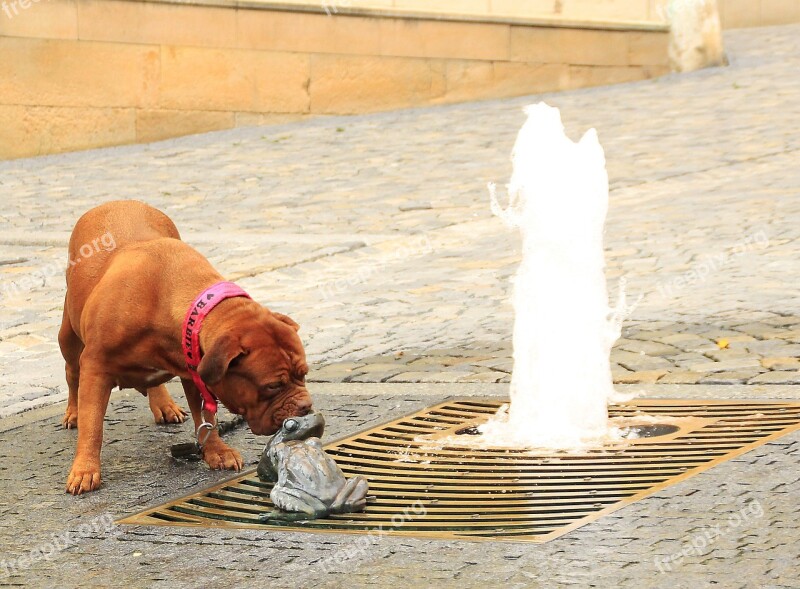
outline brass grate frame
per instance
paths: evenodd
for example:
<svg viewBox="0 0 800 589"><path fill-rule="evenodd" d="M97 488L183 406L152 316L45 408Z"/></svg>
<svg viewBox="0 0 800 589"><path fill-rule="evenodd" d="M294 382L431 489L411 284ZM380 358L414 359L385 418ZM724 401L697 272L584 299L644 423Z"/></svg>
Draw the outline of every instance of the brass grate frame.
<svg viewBox="0 0 800 589"><path fill-rule="evenodd" d="M621 447L570 454L534 454L521 450L449 446L434 450L414 439L487 419L506 401L496 399L467 398L451 400L326 445L326 451L333 456L347 476L362 474L371 482L367 511L308 522L258 522L258 515L273 508L268 496L272 485L261 482L252 470L208 489L122 519L121 524L294 530L306 532L380 534L445 539L546 542L658 491L800 428L800 403L769 401L644 400L610 406L611 417L648 415L698 418L696 427L684 430L676 437L652 438Z"/></svg>

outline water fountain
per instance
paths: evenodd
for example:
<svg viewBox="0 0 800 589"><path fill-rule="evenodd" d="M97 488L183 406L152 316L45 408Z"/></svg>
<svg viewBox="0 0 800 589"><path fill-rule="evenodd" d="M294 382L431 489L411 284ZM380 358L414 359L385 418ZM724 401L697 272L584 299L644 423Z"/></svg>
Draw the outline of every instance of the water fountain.
<svg viewBox="0 0 800 589"><path fill-rule="evenodd" d="M577 144L566 136L558 109L541 103L526 108L528 119L520 131L512 154L513 174L508 188L509 204L505 209L499 204L494 186L490 185L492 210L510 226L520 229L522 240L522 260L514 280L513 304L516 316L513 335L514 367L510 392L511 404L479 429L486 443L496 446L557 448L572 448L601 443L610 435L607 404L615 396L609 362L610 351L619 334L625 310L624 292L614 310L609 307L604 268L603 233L608 204L608 182L604 153L594 129L589 130Z"/></svg>

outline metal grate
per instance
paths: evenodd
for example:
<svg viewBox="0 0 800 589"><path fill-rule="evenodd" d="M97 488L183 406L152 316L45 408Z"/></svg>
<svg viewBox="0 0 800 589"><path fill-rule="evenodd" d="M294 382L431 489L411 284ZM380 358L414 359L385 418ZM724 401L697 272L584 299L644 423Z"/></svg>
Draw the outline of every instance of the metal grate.
<svg viewBox="0 0 800 589"><path fill-rule="evenodd" d="M433 451L419 436L437 437L445 433L468 429L493 415L503 402L495 399L466 399L449 401L325 446L348 476L362 474L370 480L370 497L366 512L301 523L259 522L258 515L273 508L268 497L272 485L260 482L253 471L205 490L123 519L122 524L272 529L277 528L313 532L346 533L382 533L406 536L472 540L495 539L544 543L657 491L800 428L800 403L768 402L645 400L610 407L611 417L646 415L671 416L684 425L669 435L640 439L634 443L574 454L541 455L524 451L493 448L479 449L449 445Z"/></svg>

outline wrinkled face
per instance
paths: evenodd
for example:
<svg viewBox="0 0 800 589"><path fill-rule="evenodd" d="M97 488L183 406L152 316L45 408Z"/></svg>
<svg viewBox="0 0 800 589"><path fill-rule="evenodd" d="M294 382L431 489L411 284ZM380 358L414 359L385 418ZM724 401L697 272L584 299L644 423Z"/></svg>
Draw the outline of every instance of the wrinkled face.
<svg viewBox="0 0 800 589"><path fill-rule="evenodd" d="M304 350L297 332L298 326L289 318L263 309L264 313L246 321L239 321L223 334L212 342L198 368L201 377L230 411L244 416L253 433L260 435L271 435L280 429L286 418L307 415L312 409L312 401L305 385L305 377L308 371Z"/></svg>

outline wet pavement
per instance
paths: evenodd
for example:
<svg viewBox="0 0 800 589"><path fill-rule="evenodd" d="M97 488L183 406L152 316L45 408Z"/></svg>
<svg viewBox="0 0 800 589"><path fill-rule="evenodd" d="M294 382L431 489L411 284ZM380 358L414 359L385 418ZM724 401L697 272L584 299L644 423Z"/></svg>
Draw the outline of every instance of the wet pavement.
<svg viewBox="0 0 800 589"><path fill-rule="evenodd" d="M71 459L76 431L61 430L58 407L37 410L0 421L0 462L5 486L0 508L3 560L0 564L0 585L40 587L303 587L446 587L474 589L489 587L545 587L796 588L800 535L796 524L800 494L800 434L794 433L662 491L545 544L445 541L374 535L369 543L357 541L360 536L288 532L115 525L113 520L209 486L231 475L210 471L200 463L178 462L169 456L169 445L190 439L190 425L156 426L137 392L115 392L106 422L103 487L97 492L76 498L63 493L62 484ZM317 385L317 405L328 414L328 440L382 423L451 397L503 395L504 385L448 384L349 384L344 399L340 385ZM733 386L655 385L647 388L651 396L717 398L733 390ZM227 437L252 469L265 442L240 428ZM767 385L734 394L798 400L797 387Z"/></svg>

